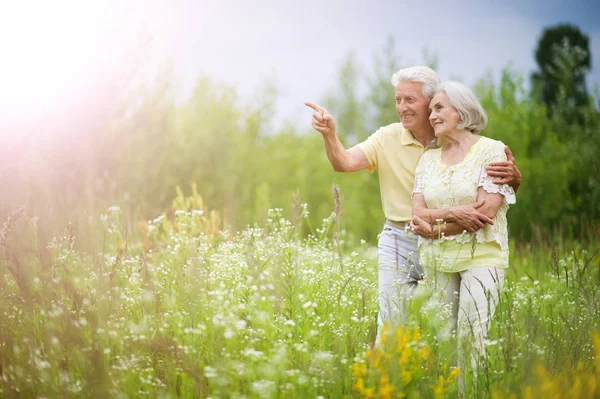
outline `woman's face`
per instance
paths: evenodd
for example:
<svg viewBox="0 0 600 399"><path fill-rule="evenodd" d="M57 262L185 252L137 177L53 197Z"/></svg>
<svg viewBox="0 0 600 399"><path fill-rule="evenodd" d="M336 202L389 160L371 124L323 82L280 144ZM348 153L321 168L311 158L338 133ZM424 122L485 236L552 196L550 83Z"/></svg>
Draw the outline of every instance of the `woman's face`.
<svg viewBox="0 0 600 399"><path fill-rule="evenodd" d="M429 109L430 111L429 121L434 130L435 136L438 137L443 136L457 129L457 126L460 122L460 116L454 107L450 105L448 97L445 92L441 92L434 96L430 103Z"/></svg>

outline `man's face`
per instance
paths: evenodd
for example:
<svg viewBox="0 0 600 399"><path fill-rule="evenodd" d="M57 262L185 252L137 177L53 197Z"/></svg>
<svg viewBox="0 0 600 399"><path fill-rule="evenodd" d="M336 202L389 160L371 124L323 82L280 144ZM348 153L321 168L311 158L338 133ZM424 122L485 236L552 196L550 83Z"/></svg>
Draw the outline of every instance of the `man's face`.
<svg viewBox="0 0 600 399"><path fill-rule="evenodd" d="M396 110L402 124L406 128L412 131L416 129L428 128L429 123L428 119L429 113L428 107L430 101L423 95L421 90L424 83L418 82L400 82L396 87L395 95L396 105Z"/></svg>

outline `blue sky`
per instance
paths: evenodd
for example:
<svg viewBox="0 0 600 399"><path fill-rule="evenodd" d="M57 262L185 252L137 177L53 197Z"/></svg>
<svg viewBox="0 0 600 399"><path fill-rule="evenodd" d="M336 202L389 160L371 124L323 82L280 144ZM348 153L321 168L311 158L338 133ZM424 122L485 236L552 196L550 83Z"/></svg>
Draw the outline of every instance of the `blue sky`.
<svg viewBox="0 0 600 399"><path fill-rule="evenodd" d="M167 8L158 7L147 16L154 31L154 52L171 56L181 93L190 90L199 74L205 74L237 87L242 96L251 96L261 88L261 82L268 78L274 79L281 90L277 111L277 120L286 118L299 123L311 112L303 109L302 103L309 98L319 102L334 85L337 69L348 54L354 52L356 59L368 66L372 61L374 52L382 49L388 37L394 37L401 65L422 64L424 49L438 56L441 79L459 79L470 85L489 72L496 80L502 68L509 65L527 77L536 67L533 52L543 28L562 22L577 24L590 37L593 69L588 78L588 84L600 83L600 11L591 2L577 1L454 1L409 2L405 1L283 1L275 2L260 0L253 2L208 0L199 2L189 1L174 2Z"/></svg>
<svg viewBox="0 0 600 399"><path fill-rule="evenodd" d="M0 77L0 105L14 113L21 107L18 102L39 108L62 102L56 93L73 92L94 79L102 69L110 69L116 62L118 54L133 46L142 31L152 36L148 57L142 65L152 72L169 58L174 72L176 98L186 98L201 74L237 88L242 100L254 98L267 80L275 81L280 93L274 117L278 124L284 119L308 126L310 111L302 105L305 100L321 101L334 86L338 68L351 51L365 68L371 64L375 52L381 51L388 38L393 36L401 65L423 64L425 49L439 58L439 73L442 79L459 79L470 86L487 73L497 79L502 68L510 65L526 77L536 68L533 52L543 28L563 22L577 24L590 38L593 68L588 77L588 86L600 82L600 8L587 1L523 1L509 0L501 2L465 0L428 2L335 0L329 1L256 0L251 2L239 0L170 0L92 1L60 0L35 7L21 5L29 2L14 2L0 19L0 43L8 52L4 69L12 72ZM54 71L54 79L48 79L49 71Z"/></svg>

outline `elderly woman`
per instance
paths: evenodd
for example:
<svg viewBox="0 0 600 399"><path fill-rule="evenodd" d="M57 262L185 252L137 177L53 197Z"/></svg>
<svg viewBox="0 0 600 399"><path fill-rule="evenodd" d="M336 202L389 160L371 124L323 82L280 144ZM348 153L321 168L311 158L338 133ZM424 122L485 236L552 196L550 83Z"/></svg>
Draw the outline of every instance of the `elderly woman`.
<svg viewBox="0 0 600 399"><path fill-rule="evenodd" d="M410 227L419 237L418 244L420 261L436 290L452 310L451 321L458 333L459 343L459 364L463 365L461 342L466 337L473 337L475 349L472 359L474 369L478 360L476 354L485 355L484 343L504 279L505 270L508 266L508 240L506 215L509 204L515 203L515 191L507 184L498 185L486 174L486 166L493 162L506 159L503 143L478 134L487 124L487 117L478 100L471 90L462 84L454 82L440 84L430 104L430 122L441 147L425 152L417 165L413 195L413 220ZM474 233L467 233L459 226L433 219L432 209L455 207L476 202L484 203L478 210L493 220L493 224L489 224Z"/></svg>

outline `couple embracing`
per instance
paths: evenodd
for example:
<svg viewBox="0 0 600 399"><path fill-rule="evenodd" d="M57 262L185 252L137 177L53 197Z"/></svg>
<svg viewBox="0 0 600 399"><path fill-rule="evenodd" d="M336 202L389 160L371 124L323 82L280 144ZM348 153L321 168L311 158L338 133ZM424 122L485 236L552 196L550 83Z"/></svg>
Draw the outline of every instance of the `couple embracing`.
<svg viewBox="0 0 600 399"><path fill-rule="evenodd" d="M327 110L313 103L306 103L313 111L312 126L322 134L327 155L334 169L339 172L350 172L366 169L370 172L378 171L381 196L385 220L378 244L379 284L379 313L376 346L380 341L385 324L400 325L406 316L406 301L424 275L433 283L434 290L451 309L450 323L459 340L469 338L478 354L472 354L472 363L485 351L484 342L499 296L508 262L508 238L506 214L509 204L515 203L515 193L521 181L521 176L510 151L502 142L479 135L487 123L487 116L475 94L466 86L457 82L441 83L436 73L429 68L416 66L399 70L392 77L395 94L396 110L401 122L380 128L365 141L349 149L345 148L337 137L335 120ZM459 345L459 365L461 357Z"/></svg>

